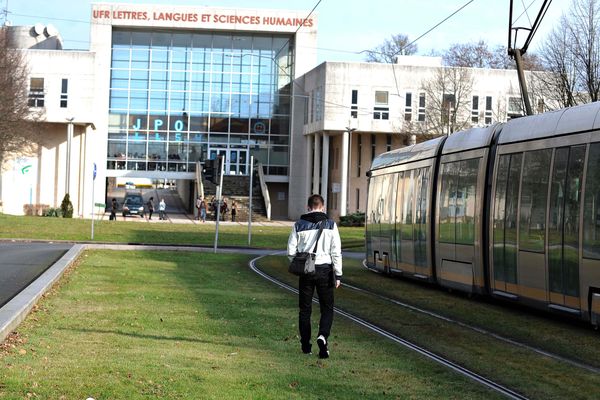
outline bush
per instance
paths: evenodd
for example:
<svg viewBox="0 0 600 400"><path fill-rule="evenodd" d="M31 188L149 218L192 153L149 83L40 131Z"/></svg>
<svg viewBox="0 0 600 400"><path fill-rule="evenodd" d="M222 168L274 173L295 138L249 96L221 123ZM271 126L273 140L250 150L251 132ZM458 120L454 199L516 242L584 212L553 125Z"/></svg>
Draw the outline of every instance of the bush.
<svg viewBox="0 0 600 400"><path fill-rule="evenodd" d="M63 218L72 218L73 216L73 206L70 200L70 197L68 193L64 196L60 207L62 214Z"/></svg>
<svg viewBox="0 0 600 400"><path fill-rule="evenodd" d="M59 208L55 208L51 207L46 210L46 211L43 215L43 216L48 217L61 217L62 215L62 210Z"/></svg>
<svg viewBox="0 0 600 400"><path fill-rule="evenodd" d="M23 211L26 216L43 216L50 207L49 205L45 204L24 204L23 207Z"/></svg>
<svg viewBox="0 0 600 400"><path fill-rule="evenodd" d="M359 212L355 213L340 217L340 221L339 225L341 226L348 227L360 227L364 226L365 222L365 213Z"/></svg>

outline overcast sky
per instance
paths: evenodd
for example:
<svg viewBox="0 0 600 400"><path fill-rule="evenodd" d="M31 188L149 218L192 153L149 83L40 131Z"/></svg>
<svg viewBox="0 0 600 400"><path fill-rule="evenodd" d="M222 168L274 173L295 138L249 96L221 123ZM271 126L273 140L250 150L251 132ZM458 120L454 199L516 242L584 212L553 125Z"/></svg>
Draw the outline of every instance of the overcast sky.
<svg viewBox="0 0 600 400"><path fill-rule="evenodd" d="M405 33L413 40L466 3L469 0L322 0L316 11L318 18L318 61L364 61L364 54L355 54L363 50L372 48L394 33ZM453 43L485 40L491 45L506 45L508 32L509 0L475 0L460 12L417 42L420 54L426 54L433 50L441 51ZM8 2L9 20L13 25L52 24L59 30L67 48L88 48L91 0L0 0L3 7ZM262 8L304 10L310 11L319 0L299 0L293 1L271 0L254 0L250 1L236 0L153 0L131 1L113 1L114 3L165 4L243 8ZM534 51L561 15L568 10L572 0L553 0L531 47ZM514 0L516 17L528 6L529 18L533 21L543 1L539 0ZM519 18L518 25L530 26L527 13ZM60 19L78 20L66 21Z"/></svg>

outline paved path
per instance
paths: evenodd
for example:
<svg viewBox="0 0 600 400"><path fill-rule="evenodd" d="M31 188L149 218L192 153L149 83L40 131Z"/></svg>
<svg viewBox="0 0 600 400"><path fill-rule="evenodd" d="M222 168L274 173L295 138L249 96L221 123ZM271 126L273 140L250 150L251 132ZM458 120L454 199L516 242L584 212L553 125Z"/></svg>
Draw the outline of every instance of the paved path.
<svg viewBox="0 0 600 400"><path fill-rule="evenodd" d="M0 243L0 308L27 286L68 251L73 246L69 244L29 243Z"/></svg>

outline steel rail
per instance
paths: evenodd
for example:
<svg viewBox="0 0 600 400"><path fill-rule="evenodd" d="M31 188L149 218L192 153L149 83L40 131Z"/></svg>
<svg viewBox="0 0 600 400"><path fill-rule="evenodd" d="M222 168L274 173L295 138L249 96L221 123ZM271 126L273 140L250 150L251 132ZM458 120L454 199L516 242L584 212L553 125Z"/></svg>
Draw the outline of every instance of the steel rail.
<svg viewBox="0 0 600 400"><path fill-rule="evenodd" d="M507 343L536 353L579 368L595 373L600 373L600 368L595 367L581 362L570 359L548 351L511 339L483 328L468 324L437 313L420 308L380 294L369 290L345 283L344 286L353 290L371 295L377 298L422 314L462 327ZM363 260L363 266L368 270L372 272L379 273L365 266L365 260Z"/></svg>
<svg viewBox="0 0 600 400"><path fill-rule="evenodd" d="M454 371L459 374L511 399L519 400L528 399L525 396L515 391L476 373L426 349L400 337L352 314L334 306L334 312L378 334L419 354L429 359ZM256 262L266 256L260 256L253 259L248 263L251 270L260 276L283 289L299 294L297 289L277 279L262 271L256 267ZM313 302L318 303L317 299L313 298Z"/></svg>

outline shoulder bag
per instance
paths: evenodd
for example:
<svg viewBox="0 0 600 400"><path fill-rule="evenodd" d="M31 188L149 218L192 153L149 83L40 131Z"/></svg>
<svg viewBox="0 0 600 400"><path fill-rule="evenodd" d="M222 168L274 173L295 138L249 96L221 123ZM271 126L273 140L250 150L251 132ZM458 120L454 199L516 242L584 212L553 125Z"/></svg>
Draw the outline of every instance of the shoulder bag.
<svg viewBox="0 0 600 400"><path fill-rule="evenodd" d="M323 230L324 225L326 221L321 221L319 230L316 239L314 247L312 252L303 252L297 253L289 265L288 271L293 274L299 276L311 276L315 275L315 264L317 245Z"/></svg>

